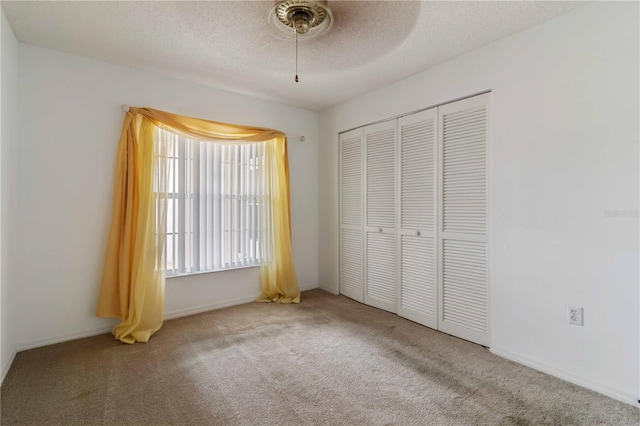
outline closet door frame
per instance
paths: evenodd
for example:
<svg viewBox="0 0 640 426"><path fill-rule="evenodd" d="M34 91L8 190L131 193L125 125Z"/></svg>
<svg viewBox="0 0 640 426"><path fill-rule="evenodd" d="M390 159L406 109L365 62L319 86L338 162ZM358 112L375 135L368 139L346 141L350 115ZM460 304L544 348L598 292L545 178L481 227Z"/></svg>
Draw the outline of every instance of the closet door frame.
<svg viewBox="0 0 640 426"><path fill-rule="evenodd" d="M491 301L490 234L491 177L490 172L490 126L491 122L490 113L490 93L486 93L438 106L438 130L439 134L438 143L438 186L440 190L438 194L438 240L437 244L438 256L438 330L484 346L490 347L491 337ZM485 235L475 235L444 232L444 127L443 118L450 111L454 111L474 108L481 106L486 106L485 137L486 196L486 228ZM486 243L486 315L487 333L479 333L464 327L444 322L444 248L443 243L445 239L481 242Z"/></svg>

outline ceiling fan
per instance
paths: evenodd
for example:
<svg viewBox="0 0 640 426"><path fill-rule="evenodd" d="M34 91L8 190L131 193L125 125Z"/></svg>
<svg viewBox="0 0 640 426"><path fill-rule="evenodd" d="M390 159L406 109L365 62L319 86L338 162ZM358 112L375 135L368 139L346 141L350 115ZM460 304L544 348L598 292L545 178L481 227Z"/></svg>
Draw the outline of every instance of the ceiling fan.
<svg viewBox="0 0 640 426"><path fill-rule="evenodd" d="M276 0L274 8L270 11L270 22L286 35L295 34L296 58L296 66L295 83L299 82L298 73L298 35L303 36L306 38L316 37L325 34L331 28L333 21L333 16L326 0Z"/></svg>

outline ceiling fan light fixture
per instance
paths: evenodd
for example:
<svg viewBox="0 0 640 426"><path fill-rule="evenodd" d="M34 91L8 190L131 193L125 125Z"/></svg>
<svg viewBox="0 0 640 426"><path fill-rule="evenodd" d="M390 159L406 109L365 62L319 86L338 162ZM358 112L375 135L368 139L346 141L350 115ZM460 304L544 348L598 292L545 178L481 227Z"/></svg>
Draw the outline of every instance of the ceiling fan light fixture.
<svg viewBox="0 0 640 426"><path fill-rule="evenodd" d="M307 11L303 10L297 10L292 13L292 18L293 26L297 34L305 34L309 31L310 25L310 17Z"/></svg>

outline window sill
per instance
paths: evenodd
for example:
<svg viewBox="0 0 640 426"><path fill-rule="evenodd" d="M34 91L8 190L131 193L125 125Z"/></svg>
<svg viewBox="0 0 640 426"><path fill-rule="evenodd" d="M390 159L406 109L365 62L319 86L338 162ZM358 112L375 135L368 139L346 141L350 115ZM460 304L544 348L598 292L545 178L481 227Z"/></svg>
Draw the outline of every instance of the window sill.
<svg viewBox="0 0 640 426"><path fill-rule="evenodd" d="M229 268L212 270L182 273L171 275L166 275L165 278L168 279L178 278L190 276L199 275L232 271L243 269L253 268L257 268L261 267L260 263L255 265L251 265L231 267Z"/></svg>

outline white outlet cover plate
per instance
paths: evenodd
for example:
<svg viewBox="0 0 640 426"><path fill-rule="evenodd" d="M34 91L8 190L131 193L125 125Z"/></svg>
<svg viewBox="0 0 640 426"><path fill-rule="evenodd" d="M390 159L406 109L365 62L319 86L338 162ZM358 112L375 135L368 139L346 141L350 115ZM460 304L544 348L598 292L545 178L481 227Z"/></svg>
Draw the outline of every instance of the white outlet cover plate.
<svg viewBox="0 0 640 426"><path fill-rule="evenodd" d="M584 325L583 311L583 307L570 307L572 306L568 307L568 319L570 324L572 324L582 326Z"/></svg>

